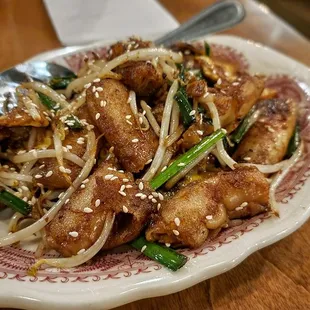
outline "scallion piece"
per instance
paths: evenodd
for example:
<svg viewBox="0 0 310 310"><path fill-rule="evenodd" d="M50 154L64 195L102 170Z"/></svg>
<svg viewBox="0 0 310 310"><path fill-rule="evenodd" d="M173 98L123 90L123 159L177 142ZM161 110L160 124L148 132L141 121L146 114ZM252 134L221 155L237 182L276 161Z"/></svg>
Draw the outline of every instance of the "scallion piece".
<svg viewBox="0 0 310 310"><path fill-rule="evenodd" d="M254 112L258 111L257 110L253 108L252 108L232 134L230 137L230 140L234 143L239 144L242 139L247 132L253 124L253 119L252 119Z"/></svg>
<svg viewBox="0 0 310 310"><path fill-rule="evenodd" d="M49 110L53 110L56 111L60 109L61 108L57 106L56 102L49 97L44 94L40 92L38 92L39 97L43 105L47 107Z"/></svg>
<svg viewBox="0 0 310 310"><path fill-rule="evenodd" d="M297 149L300 143L300 130L299 125L296 125L292 136L289 142L289 144L287 150L286 157L289 158L292 156Z"/></svg>
<svg viewBox="0 0 310 310"><path fill-rule="evenodd" d="M64 89L77 77L74 75L70 76L64 77L56 77L52 78L49 82L50 87L54 89L55 90L60 89Z"/></svg>
<svg viewBox="0 0 310 310"><path fill-rule="evenodd" d="M223 129L219 129L209 136L203 138L200 143L196 145L182 155L172 163L169 167L154 178L150 182L151 187L155 190L157 189L174 176L195 159L201 154L205 152L212 147L226 135L226 133Z"/></svg>
<svg viewBox="0 0 310 310"><path fill-rule="evenodd" d="M31 212L32 209L30 205L21 199L17 197L9 192L5 190L1 190L0 193L0 202L6 206L9 207L15 211L20 213L26 216L27 215Z"/></svg>
<svg viewBox="0 0 310 310"><path fill-rule="evenodd" d="M156 261L170 269L176 271L182 267L187 261L187 257L169 248L160 245L155 243L149 242L142 236L140 236L131 243L132 246L138 250L143 252L143 254L152 259Z"/></svg>
<svg viewBox="0 0 310 310"><path fill-rule="evenodd" d="M204 43L205 51L206 56L210 56L211 52L211 49L209 44L205 41Z"/></svg>
<svg viewBox="0 0 310 310"><path fill-rule="evenodd" d="M174 98L177 102L180 110L182 121L184 126L187 127L195 120L195 117L193 115L189 115L192 110L192 106L189 101L185 90L184 87L181 86L178 90Z"/></svg>

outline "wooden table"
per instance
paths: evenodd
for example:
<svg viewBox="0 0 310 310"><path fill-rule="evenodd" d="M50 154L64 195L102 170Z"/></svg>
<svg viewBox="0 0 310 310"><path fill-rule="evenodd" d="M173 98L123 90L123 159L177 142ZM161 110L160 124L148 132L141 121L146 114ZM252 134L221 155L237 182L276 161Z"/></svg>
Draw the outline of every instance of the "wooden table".
<svg viewBox="0 0 310 310"><path fill-rule="evenodd" d="M285 239L252 255L242 263L231 271L199 284L189 289L172 295L138 301L118 308L118 310L177 309L291 309L310 309L310 220L302 228ZM43 5L40 0L0 0L0 71L26 59L38 53L62 46L57 38ZM279 19L269 13L267 8L249 0L241 0L247 11L247 17L243 23L230 30L224 32L260 42L279 50L310 66L310 45L308 41ZM210 0L159 0L181 23L186 20L214 1Z"/></svg>

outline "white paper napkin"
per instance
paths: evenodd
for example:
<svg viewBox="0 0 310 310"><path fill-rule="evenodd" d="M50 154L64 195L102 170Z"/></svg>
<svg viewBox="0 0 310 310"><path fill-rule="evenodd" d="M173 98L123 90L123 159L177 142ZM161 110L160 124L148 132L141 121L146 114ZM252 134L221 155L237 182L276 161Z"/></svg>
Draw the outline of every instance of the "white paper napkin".
<svg viewBox="0 0 310 310"><path fill-rule="evenodd" d="M111 39L115 40L124 38L131 35L138 35L142 37L155 37L171 30L178 26L178 22L155 0L58 0L44 0L49 15L60 40L65 45L75 45L84 44L105 39Z"/></svg>

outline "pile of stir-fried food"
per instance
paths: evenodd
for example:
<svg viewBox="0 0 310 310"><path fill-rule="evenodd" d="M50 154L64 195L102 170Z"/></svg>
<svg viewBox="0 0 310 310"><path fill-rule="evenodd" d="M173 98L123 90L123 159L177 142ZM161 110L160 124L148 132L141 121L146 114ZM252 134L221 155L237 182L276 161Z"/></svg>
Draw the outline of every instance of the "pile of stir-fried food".
<svg viewBox="0 0 310 310"><path fill-rule="evenodd" d="M88 261L102 249L110 249L128 243L175 271L186 263L186 257L170 248L185 247L198 248L209 238L213 238L223 229L237 225L244 219L268 211L275 212L275 190L285 171L297 160L302 151L296 122L297 108L294 101L277 99L276 91L264 87L264 76L250 76L238 64L213 56L208 44L195 46L185 43L177 43L169 49L154 47L152 43L133 38L126 42L119 42L110 47L108 59L86 59L76 77L55 77L47 84L35 81L24 82L16 89L17 103L11 110L4 104L4 113L0 118L1 163L0 172L0 201L2 206L14 209L7 236L0 238L0 246L12 245L37 234L41 238L36 253L38 260L33 269L39 268L42 264L59 267L74 267ZM45 259L41 257L50 250L56 250L63 257Z"/></svg>

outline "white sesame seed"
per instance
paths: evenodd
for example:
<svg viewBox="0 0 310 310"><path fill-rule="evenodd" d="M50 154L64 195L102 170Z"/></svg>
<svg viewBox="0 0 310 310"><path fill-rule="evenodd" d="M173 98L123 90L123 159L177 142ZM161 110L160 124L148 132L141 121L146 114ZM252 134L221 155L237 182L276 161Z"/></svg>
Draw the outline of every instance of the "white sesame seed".
<svg viewBox="0 0 310 310"><path fill-rule="evenodd" d="M157 200L154 198L153 198L150 200L154 203L157 203Z"/></svg>
<svg viewBox="0 0 310 310"><path fill-rule="evenodd" d="M51 171L49 171L46 173L46 177L48 177L52 176L53 172L54 171L49 170Z"/></svg>
<svg viewBox="0 0 310 310"><path fill-rule="evenodd" d="M152 162L152 159L150 159L144 164L146 165Z"/></svg>
<svg viewBox="0 0 310 310"><path fill-rule="evenodd" d="M84 88L87 89L91 86L91 83L88 83L84 85Z"/></svg>
<svg viewBox="0 0 310 310"><path fill-rule="evenodd" d="M124 213L128 213L128 208L125 206L122 207Z"/></svg>
<svg viewBox="0 0 310 310"><path fill-rule="evenodd" d="M172 245L169 243L165 243L166 248L167 247L170 247Z"/></svg>
<svg viewBox="0 0 310 310"><path fill-rule="evenodd" d="M43 169L45 166L45 164L43 164L39 166L39 169Z"/></svg>
<svg viewBox="0 0 310 310"><path fill-rule="evenodd" d="M124 173L124 170L118 170L119 173Z"/></svg>
<svg viewBox="0 0 310 310"><path fill-rule="evenodd" d="M67 174L71 174L73 172L68 168L66 169L65 170L66 175Z"/></svg>
<svg viewBox="0 0 310 310"><path fill-rule="evenodd" d="M158 196L160 200L164 200L164 196L160 193L158 193ZM155 197L155 196L154 195L154 197Z"/></svg>
<svg viewBox="0 0 310 310"><path fill-rule="evenodd" d="M107 180L111 180L111 177L112 179L114 175L112 174L108 174L104 176L104 179Z"/></svg>
<svg viewBox="0 0 310 310"><path fill-rule="evenodd" d="M157 206L157 211L159 211L161 207L161 204L159 202Z"/></svg>
<svg viewBox="0 0 310 310"><path fill-rule="evenodd" d="M173 233L177 236L180 234L178 230L173 230Z"/></svg>
<svg viewBox="0 0 310 310"><path fill-rule="evenodd" d="M87 186L85 184L81 184L80 188L83 189Z"/></svg>
<svg viewBox="0 0 310 310"><path fill-rule="evenodd" d="M129 119L133 116L129 115L126 115L125 118L127 119Z"/></svg>
<svg viewBox="0 0 310 310"><path fill-rule="evenodd" d="M103 88L102 87L98 87L96 88L97 92L99 92L103 91Z"/></svg>
<svg viewBox="0 0 310 310"><path fill-rule="evenodd" d="M77 140L77 144L81 144L80 145L84 144L84 141L82 140Z"/></svg>
<svg viewBox="0 0 310 310"><path fill-rule="evenodd" d="M241 83L237 82L233 82L232 85L235 86L239 85Z"/></svg>
<svg viewBox="0 0 310 310"><path fill-rule="evenodd" d="M203 131L201 130L197 130L197 133L202 136L203 135Z"/></svg>
<svg viewBox="0 0 310 310"><path fill-rule="evenodd" d="M207 215L206 218L208 220L212 220L213 218L213 216L211 215Z"/></svg>
<svg viewBox="0 0 310 310"><path fill-rule="evenodd" d="M94 97L99 98L99 94L96 90L95 95L96 96Z"/></svg>
<svg viewBox="0 0 310 310"><path fill-rule="evenodd" d="M143 190L144 187L143 182L140 182L138 186L139 188L139 190Z"/></svg>
<svg viewBox="0 0 310 310"><path fill-rule="evenodd" d="M133 125L133 123L128 120L125 121L130 125Z"/></svg>
<svg viewBox="0 0 310 310"><path fill-rule="evenodd" d="M153 195L149 195L148 198L149 200L150 198L150 200L154 198L154 196Z"/></svg>
<svg viewBox="0 0 310 310"><path fill-rule="evenodd" d="M95 116L95 117L97 121L100 117L100 113L97 113Z"/></svg>
<svg viewBox="0 0 310 310"><path fill-rule="evenodd" d="M114 176L109 180L113 181L119 178L116 176Z"/></svg>
<svg viewBox="0 0 310 310"><path fill-rule="evenodd" d="M237 211L239 211L243 209L243 207L241 206L239 206L234 209Z"/></svg>
<svg viewBox="0 0 310 310"><path fill-rule="evenodd" d="M119 191L119 194L123 196L126 196L126 193L122 191Z"/></svg>
<svg viewBox="0 0 310 310"><path fill-rule="evenodd" d="M126 187L125 185L121 185L120 190L120 191L124 191Z"/></svg>
<svg viewBox="0 0 310 310"><path fill-rule="evenodd" d="M43 177L42 175L35 175L35 179L39 179Z"/></svg>
<svg viewBox="0 0 310 310"><path fill-rule="evenodd" d="M129 182L129 179L125 178L121 179L124 180L122 181L126 183Z"/></svg>
<svg viewBox="0 0 310 310"><path fill-rule="evenodd" d="M66 147L68 150L72 150L73 147L70 145L66 145Z"/></svg>
<svg viewBox="0 0 310 310"><path fill-rule="evenodd" d="M87 178L81 182L84 184L85 184L89 182L89 179Z"/></svg>
<svg viewBox="0 0 310 310"><path fill-rule="evenodd" d="M131 185L125 185L125 189L126 187L128 189L134 187Z"/></svg>
<svg viewBox="0 0 310 310"><path fill-rule="evenodd" d="M69 197L67 200L66 198L65 204L66 204L70 201Z"/></svg>
<svg viewBox="0 0 310 310"><path fill-rule="evenodd" d="M193 110L188 114L191 116L195 115L196 111L194 110Z"/></svg>
<svg viewBox="0 0 310 310"><path fill-rule="evenodd" d="M220 77L217 81L217 84L220 85L222 84L222 81Z"/></svg>
<svg viewBox="0 0 310 310"><path fill-rule="evenodd" d="M177 166L181 167L185 166L185 163L181 163L177 164Z"/></svg>
<svg viewBox="0 0 310 310"><path fill-rule="evenodd" d="M244 202L239 206L242 207L246 207L248 204L248 202Z"/></svg>
<svg viewBox="0 0 310 310"><path fill-rule="evenodd" d="M139 139L135 138L131 140L133 141L131 142L135 143L139 142Z"/></svg>
<svg viewBox="0 0 310 310"><path fill-rule="evenodd" d="M177 227L178 226L180 225L180 220L177 216L174 220L174 221Z"/></svg>
<svg viewBox="0 0 310 310"><path fill-rule="evenodd" d="M159 196L157 192L152 192L152 194L154 197L158 197Z"/></svg>
<svg viewBox="0 0 310 310"><path fill-rule="evenodd" d="M136 197L140 197L144 194L142 193L138 193L134 196Z"/></svg>
<svg viewBox="0 0 310 310"><path fill-rule="evenodd" d="M95 93L96 91L96 87L94 85L92 88L92 92Z"/></svg>
<svg viewBox="0 0 310 310"><path fill-rule="evenodd" d="M142 253L146 250L147 246L145 244L141 249L141 253Z"/></svg>
<svg viewBox="0 0 310 310"><path fill-rule="evenodd" d="M92 81L94 82L97 83L95 82L100 82L100 78L97 78Z"/></svg>
<svg viewBox="0 0 310 310"><path fill-rule="evenodd" d="M167 166L164 166L161 170L161 172L165 171L167 168Z"/></svg>
<svg viewBox="0 0 310 310"><path fill-rule="evenodd" d="M116 171L116 169L114 168L108 167L107 169L111 171Z"/></svg>
<svg viewBox="0 0 310 310"><path fill-rule="evenodd" d="M100 199L97 199L95 202L95 207L99 207L100 203L101 203Z"/></svg>
<svg viewBox="0 0 310 310"><path fill-rule="evenodd" d="M86 251L84 248L80 250L77 252L77 255L84 253Z"/></svg>
<svg viewBox="0 0 310 310"><path fill-rule="evenodd" d="M252 160L251 159L251 157L244 157L243 160L248 161Z"/></svg>
<svg viewBox="0 0 310 310"><path fill-rule="evenodd" d="M72 237L78 237L79 233L78 235L78 232L74 231L70 232L69 231L69 235Z"/></svg>
<svg viewBox="0 0 310 310"><path fill-rule="evenodd" d="M94 210L88 207L85 207L83 210L84 213L92 213L93 211Z"/></svg>

